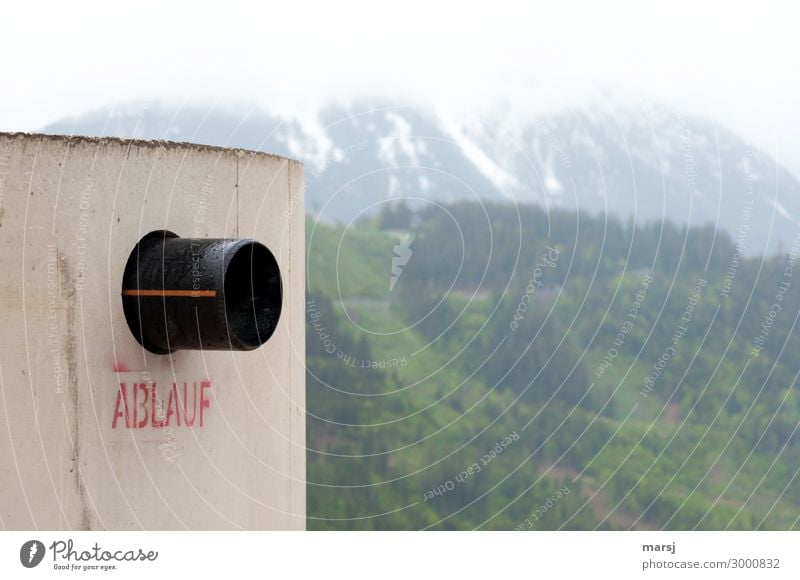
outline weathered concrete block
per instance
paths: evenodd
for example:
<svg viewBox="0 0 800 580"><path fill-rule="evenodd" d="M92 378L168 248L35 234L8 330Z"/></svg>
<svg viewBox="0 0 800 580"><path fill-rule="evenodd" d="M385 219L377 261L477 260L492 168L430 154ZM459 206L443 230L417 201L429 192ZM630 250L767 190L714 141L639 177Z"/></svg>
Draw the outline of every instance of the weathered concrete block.
<svg viewBox="0 0 800 580"><path fill-rule="evenodd" d="M0 490L0 527L8 529L302 529L305 525L305 392L303 171L299 162L265 154L183 144L10 134L0 134ZM266 344L250 352L180 350L170 355L155 355L141 348L126 324L120 295L123 270L132 248L148 232L166 229L186 238L254 238L271 249L281 269L284 307L275 333Z"/></svg>

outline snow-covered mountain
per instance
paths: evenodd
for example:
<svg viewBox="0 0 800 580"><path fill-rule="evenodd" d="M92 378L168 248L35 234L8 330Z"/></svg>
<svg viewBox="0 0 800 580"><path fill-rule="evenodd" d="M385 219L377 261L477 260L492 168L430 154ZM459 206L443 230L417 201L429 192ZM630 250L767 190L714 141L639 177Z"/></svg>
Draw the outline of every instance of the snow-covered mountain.
<svg viewBox="0 0 800 580"><path fill-rule="evenodd" d="M467 199L498 200L607 213L627 221L631 216L643 222L667 218L679 224L716 224L734 238L748 255L788 247L800 228L800 183L770 157L714 123L654 106L618 107L591 107L545 115L522 122L497 114L485 119L455 117L425 109L363 102L349 107L330 106L309 119L287 119L255 109L175 109L135 104L63 120L43 128L45 132L176 140L261 150L298 158L305 162L307 208L323 219L347 221L380 208L388 200L404 198L415 205Z"/></svg>

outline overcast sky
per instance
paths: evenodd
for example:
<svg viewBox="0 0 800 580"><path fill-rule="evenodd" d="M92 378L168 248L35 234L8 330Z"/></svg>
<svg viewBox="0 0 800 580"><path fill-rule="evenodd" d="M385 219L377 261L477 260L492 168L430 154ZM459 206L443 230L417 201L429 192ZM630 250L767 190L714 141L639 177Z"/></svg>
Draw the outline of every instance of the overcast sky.
<svg viewBox="0 0 800 580"><path fill-rule="evenodd" d="M600 7L598 2L549 3L524 8L496 0L474 3L421 1L355 3L341 0L313 3L288 0L274 6L227 1L173 5L163 1L139 0L118 5L111 2L5 2L0 9L0 131L34 130L58 118L132 100L153 99L186 104L259 103L278 112L303 113L331 99L346 100L361 96L385 96L397 103L420 102L455 111L481 111L502 101L524 116L542 107L574 102L603 91L650 99L690 112L707 115L765 149L800 177L800 10L790 3L759 2L735 7L726 2L663 2L654 10L649 2L620 2Z"/></svg>

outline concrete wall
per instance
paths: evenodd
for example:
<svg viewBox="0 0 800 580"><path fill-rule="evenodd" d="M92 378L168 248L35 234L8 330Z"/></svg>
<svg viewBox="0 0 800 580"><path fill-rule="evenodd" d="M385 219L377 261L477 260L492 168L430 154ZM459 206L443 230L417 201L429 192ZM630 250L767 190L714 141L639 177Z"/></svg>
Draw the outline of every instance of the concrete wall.
<svg viewBox="0 0 800 580"><path fill-rule="evenodd" d="M169 143L0 134L0 529L303 529L305 525L304 222L302 164L260 153ZM179 351L166 357L147 353L134 339L123 316L120 296L122 272L132 248L145 233L166 228L183 237L245 237L257 239L271 249L281 266L284 292L283 313L275 334L265 345L251 352ZM122 382L129 398L136 392L138 420L133 428L115 416ZM155 411L144 393L151 393L155 384Z"/></svg>

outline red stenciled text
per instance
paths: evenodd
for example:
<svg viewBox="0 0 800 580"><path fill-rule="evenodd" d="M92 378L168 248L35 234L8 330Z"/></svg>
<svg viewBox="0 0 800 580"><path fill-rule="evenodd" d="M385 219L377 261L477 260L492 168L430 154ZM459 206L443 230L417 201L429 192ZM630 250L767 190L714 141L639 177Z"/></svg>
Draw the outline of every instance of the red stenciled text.
<svg viewBox="0 0 800 580"><path fill-rule="evenodd" d="M210 380L190 383L173 383L166 392L159 393L156 383L120 383L116 398L114 413L112 421L112 428L140 429L153 428L204 426L204 412L210 408L209 390L211 386Z"/></svg>

